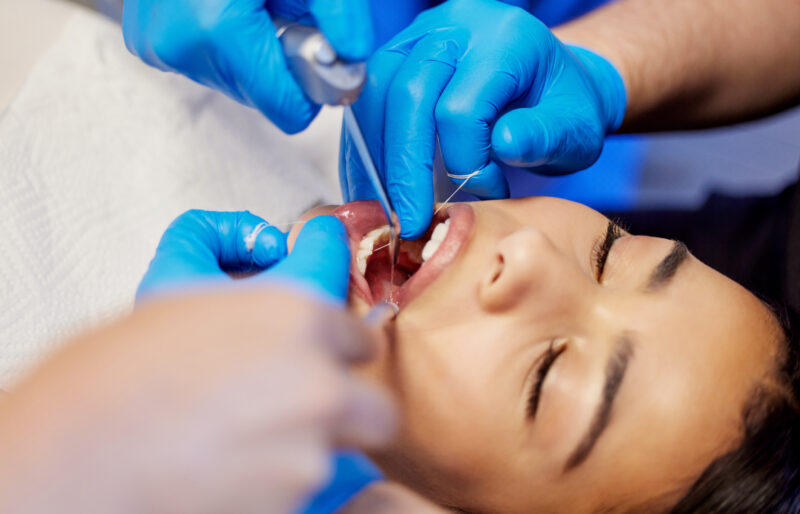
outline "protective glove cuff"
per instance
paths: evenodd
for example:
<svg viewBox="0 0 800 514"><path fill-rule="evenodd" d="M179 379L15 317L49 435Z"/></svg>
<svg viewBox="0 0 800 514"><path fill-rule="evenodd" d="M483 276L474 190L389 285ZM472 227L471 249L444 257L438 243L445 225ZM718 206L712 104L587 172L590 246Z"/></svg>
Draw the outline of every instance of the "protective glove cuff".
<svg viewBox="0 0 800 514"><path fill-rule="evenodd" d="M599 95L604 116L606 134L612 133L619 129L624 119L627 103L627 92L621 74L613 64L605 58L591 50L575 45L567 45L570 51L574 54L587 70L587 74Z"/></svg>

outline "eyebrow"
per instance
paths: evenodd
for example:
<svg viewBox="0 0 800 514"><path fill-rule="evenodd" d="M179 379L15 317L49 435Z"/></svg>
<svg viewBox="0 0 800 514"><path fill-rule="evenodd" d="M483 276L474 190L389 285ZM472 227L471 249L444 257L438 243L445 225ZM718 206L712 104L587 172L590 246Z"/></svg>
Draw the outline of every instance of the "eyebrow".
<svg viewBox="0 0 800 514"><path fill-rule="evenodd" d="M664 287L670 282L683 262L685 262L690 254L687 246L682 241L674 241L673 245L670 251L654 269L651 274L645 289L650 292L652 292Z"/></svg>
<svg viewBox="0 0 800 514"><path fill-rule="evenodd" d="M630 336L626 334L618 337L605 368L605 380L600 401L587 431L567 460L563 470L565 473L573 469L585 461L601 435L609 424L612 407L625 375L633 352L634 345Z"/></svg>

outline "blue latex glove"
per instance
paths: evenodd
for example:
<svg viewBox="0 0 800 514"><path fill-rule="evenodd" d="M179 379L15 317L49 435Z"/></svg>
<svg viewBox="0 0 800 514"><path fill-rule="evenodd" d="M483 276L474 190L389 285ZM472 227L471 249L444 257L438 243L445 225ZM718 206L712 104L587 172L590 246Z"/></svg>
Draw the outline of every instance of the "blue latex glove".
<svg viewBox="0 0 800 514"><path fill-rule="evenodd" d="M315 117L320 108L306 97L290 74L271 19L272 15L305 22L315 21L339 55L348 60L365 60L372 49L373 33L367 0L125 0L123 10L123 33L128 49L147 63L160 69L178 72L200 83L216 89L242 103L258 109L286 133L294 133L304 129Z"/></svg>
<svg viewBox="0 0 800 514"><path fill-rule="evenodd" d="M218 282L231 282L230 272L259 272L251 280L267 280L273 282L283 282L307 292L319 299L341 304L345 302L349 280L350 252L346 230L339 220L331 216L319 216L308 221L299 233L291 253L287 256L286 235L257 216L247 212L218 212L191 210L178 217L164 233L149 267L137 290L137 302L151 295Z"/></svg>
<svg viewBox="0 0 800 514"><path fill-rule="evenodd" d="M561 43L540 21L524 10L492 0L450 0L420 14L412 24L376 52L368 62L369 80L354 109L399 217L402 238L414 239L423 234L431 222L433 202L432 166L437 133L445 166L455 182L461 184L464 176L479 171L463 189L482 198L502 198L509 195L508 186L499 164L529 168L542 174L562 174L587 168L600 156L605 135L619 128L627 105L624 85L618 71L605 59L589 51ZM375 197L349 136L343 131L340 158L340 181L346 201Z"/></svg>

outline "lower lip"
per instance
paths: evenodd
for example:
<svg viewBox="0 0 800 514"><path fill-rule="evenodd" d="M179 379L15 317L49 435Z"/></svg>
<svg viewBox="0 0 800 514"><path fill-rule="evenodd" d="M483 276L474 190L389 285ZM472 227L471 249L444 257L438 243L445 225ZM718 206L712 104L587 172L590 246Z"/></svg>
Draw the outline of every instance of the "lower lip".
<svg viewBox="0 0 800 514"><path fill-rule="evenodd" d="M465 242L469 239L474 223L474 211L470 205L458 203L446 208L446 216L435 216L432 227L449 217L450 225L446 236L433 256L427 260L413 276L399 288L394 300L402 308L425 291L444 271L454 260ZM352 253L355 255L361 240L366 233L387 223L384 213L379 203L375 201L359 201L341 205L332 214L342 221L347 229ZM375 303L365 277L359 271L353 258L350 270L351 286L354 292L370 304Z"/></svg>

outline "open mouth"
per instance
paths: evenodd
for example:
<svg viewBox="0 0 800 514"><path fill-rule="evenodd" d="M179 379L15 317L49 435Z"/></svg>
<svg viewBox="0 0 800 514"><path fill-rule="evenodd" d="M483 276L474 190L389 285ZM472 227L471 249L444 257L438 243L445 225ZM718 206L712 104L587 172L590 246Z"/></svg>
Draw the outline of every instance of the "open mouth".
<svg viewBox="0 0 800 514"><path fill-rule="evenodd" d="M419 295L436 280L455 258L463 244L469 237L474 221L474 212L469 204L454 204L436 214L427 232L418 241L400 241L397 264L393 273L389 250L389 229L385 215L379 203L375 201L359 201L342 205L332 213L346 225L350 242L352 257L350 272L351 286L355 292L371 305L384 300L392 301L402 308Z"/></svg>

